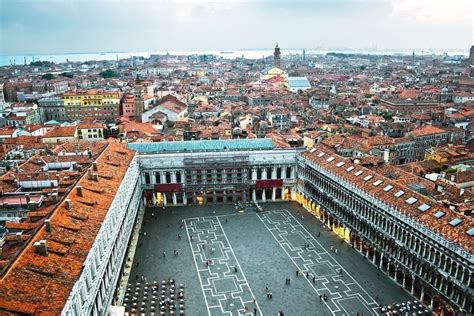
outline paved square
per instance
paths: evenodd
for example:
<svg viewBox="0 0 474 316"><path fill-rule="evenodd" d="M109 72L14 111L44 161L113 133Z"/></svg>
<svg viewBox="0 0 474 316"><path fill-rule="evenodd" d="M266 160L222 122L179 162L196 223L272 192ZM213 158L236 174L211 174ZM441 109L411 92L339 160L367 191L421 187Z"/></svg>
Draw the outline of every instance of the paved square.
<svg viewBox="0 0 474 316"><path fill-rule="evenodd" d="M359 313L376 316L378 303L388 304L410 300L410 296L396 285L390 278L378 273L376 268L331 231L323 228L321 223L296 203L262 203L263 212L248 211L238 214L232 205L172 207L166 209L148 208L133 265L131 279L156 280L174 278L176 282L185 284L186 315L252 315L256 309L258 315L275 315L281 310L287 315L355 315ZM320 302L319 296L325 294L329 297L326 302ZM267 299L267 289L273 294L273 299ZM338 255L328 249L338 248ZM292 279L289 285L284 281L288 278ZM156 218L152 218L151 212L157 214ZM300 271L300 275L296 276L296 270Z"/></svg>

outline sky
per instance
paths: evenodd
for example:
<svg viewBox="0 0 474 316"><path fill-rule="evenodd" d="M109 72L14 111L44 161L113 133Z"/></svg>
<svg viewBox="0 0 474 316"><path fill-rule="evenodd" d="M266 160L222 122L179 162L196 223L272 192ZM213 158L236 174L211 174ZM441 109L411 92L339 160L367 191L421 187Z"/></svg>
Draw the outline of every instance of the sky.
<svg viewBox="0 0 474 316"><path fill-rule="evenodd" d="M280 48L333 49L382 49L406 51L417 50L459 50L467 52L474 41L474 0L337 0L214 0L210 1L194 0L0 0L0 55L21 54L49 54L97 52L123 52L195 50L227 50L272 48L278 41Z"/></svg>

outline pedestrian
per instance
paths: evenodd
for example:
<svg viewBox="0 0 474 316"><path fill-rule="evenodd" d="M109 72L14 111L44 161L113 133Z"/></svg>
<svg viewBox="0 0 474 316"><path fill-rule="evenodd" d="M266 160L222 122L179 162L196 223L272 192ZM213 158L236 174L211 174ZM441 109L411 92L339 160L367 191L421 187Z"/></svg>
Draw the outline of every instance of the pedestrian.
<svg viewBox="0 0 474 316"><path fill-rule="evenodd" d="M272 299L273 298L272 293L271 291L269 294L269 298Z"/></svg>
<svg viewBox="0 0 474 316"><path fill-rule="evenodd" d="M318 233L318 237L320 237L321 233L319 231Z"/></svg>
<svg viewBox="0 0 474 316"><path fill-rule="evenodd" d="M202 248L204 251L205 245L205 244L202 244Z"/></svg>
<svg viewBox="0 0 474 316"><path fill-rule="evenodd" d="M234 272L237 273L238 271L237 266L234 266Z"/></svg>
<svg viewBox="0 0 474 316"><path fill-rule="evenodd" d="M343 269L341 267L340 272L341 276L343 273Z"/></svg>
<svg viewBox="0 0 474 316"><path fill-rule="evenodd" d="M322 297L321 293L319 296L320 302L322 302L323 295Z"/></svg>
<svg viewBox="0 0 474 316"><path fill-rule="evenodd" d="M258 308L254 307L254 315L257 315L257 309Z"/></svg>
<svg viewBox="0 0 474 316"><path fill-rule="evenodd" d="M299 270L296 270L296 275L298 278L299 274Z"/></svg>
<svg viewBox="0 0 474 316"><path fill-rule="evenodd" d="M136 265L137 268L139 266L139 262L137 262Z"/></svg>
<svg viewBox="0 0 474 316"><path fill-rule="evenodd" d="M181 240L181 237L179 233L178 232L177 238L178 236L178 240Z"/></svg>
<svg viewBox="0 0 474 316"><path fill-rule="evenodd" d="M334 249L334 246L331 246L331 251L335 250Z"/></svg>
<svg viewBox="0 0 474 316"><path fill-rule="evenodd" d="M225 219L225 223L228 223L228 219Z"/></svg>
<svg viewBox="0 0 474 316"><path fill-rule="evenodd" d="M193 241L193 236L190 236L190 239L192 243Z"/></svg>
<svg viewBox="0 0 474 316"><path fill-rule="evenodd" d="M139 243L139 248L143 247L142 246L142 243Z"/></svg>
<svg viewBox="0 0 474 316"><path fill-rule="evenodd" d="M306 276L309 280L309 274L310 273L306 272Z"/></svg>
<svg viewBox="0 0 474 316"><path fill-rule="evenodd" d="M256 304L256 300L257 299L253 298L253 303Z"/></svg>
<svg viewBox="0 0 474 316"><path fill-rule="evenodd" d="M163 251L163 256L165 259L166 255L166 251Z"/></svg>
<svg viewBox="0 0 474 316"><path fill-rule="evenodd" d="M265 286L267 292L268 294L268 285Z"/></svg>
<svg viewBox="0 0 474 316"><path fill-rule="evenodd" d="M335 251L336 255L338 253L338 249L336 247Z"/></svg>
<svg viewBox="0 0 474 316"><path fill-rule="evenodd" d="M312 279L313 283L314 285L316 280L315 276L314 275Z"/></svg>
<svg viewBox="0 0 474 316"><path fill-rule="evenodd" d="M137 273L136 278L137 281L139 277L139 276Z"/></svg>
<svg viewBox="0 0 474 316"><path fill-rule="evenodd" d="M146 232L144 232L143 235L146 236Z"/></svg>

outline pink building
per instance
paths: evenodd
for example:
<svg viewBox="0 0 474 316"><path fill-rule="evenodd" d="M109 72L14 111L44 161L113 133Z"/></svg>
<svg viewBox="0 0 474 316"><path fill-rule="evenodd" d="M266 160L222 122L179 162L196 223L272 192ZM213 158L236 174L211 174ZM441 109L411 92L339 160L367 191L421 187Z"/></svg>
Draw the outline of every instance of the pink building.
<svg viewBox="0 0 474 316"><path fill-rule="evenodd" d="M126 94L123 96L122 103L121 111L122 116L124 116L128 118L135 118L135 98L133 94Z"/></svg>

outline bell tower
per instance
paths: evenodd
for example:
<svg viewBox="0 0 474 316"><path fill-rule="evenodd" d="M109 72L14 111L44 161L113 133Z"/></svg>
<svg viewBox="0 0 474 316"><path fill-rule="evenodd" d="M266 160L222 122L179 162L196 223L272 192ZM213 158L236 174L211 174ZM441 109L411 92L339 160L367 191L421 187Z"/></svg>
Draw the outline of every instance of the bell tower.
<svg viewBox="0 0 474 316"><path fill-rule="evenodd" d="M278 68L281 68L281 55L280 48L278 46L278 42L274 50L274 66Z"/></svg>

